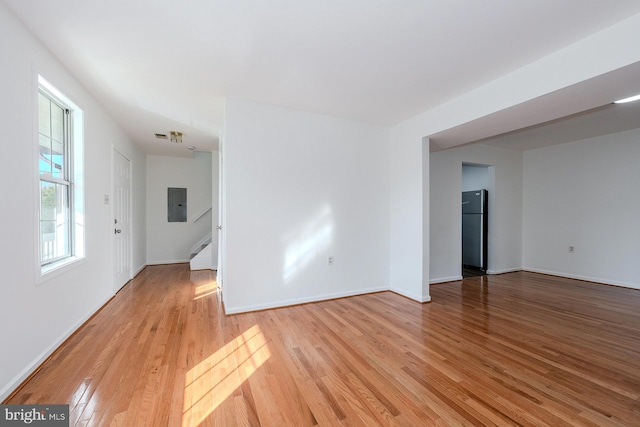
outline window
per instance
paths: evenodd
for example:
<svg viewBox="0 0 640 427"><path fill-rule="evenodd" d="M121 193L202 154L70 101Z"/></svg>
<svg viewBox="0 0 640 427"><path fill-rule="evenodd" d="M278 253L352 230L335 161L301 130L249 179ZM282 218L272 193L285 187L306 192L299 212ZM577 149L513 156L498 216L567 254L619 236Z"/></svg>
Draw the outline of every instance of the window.
<svg viewBox="0 0 640 427"><path fill-rule="evenodd" d="M39 199L39 253L41 273L45 273L79 259L84 255L83 228L83 201L81 176L78 172L82 170L82 111L78 108L45 80L40 77L38 96L38 151Z"/></svg>

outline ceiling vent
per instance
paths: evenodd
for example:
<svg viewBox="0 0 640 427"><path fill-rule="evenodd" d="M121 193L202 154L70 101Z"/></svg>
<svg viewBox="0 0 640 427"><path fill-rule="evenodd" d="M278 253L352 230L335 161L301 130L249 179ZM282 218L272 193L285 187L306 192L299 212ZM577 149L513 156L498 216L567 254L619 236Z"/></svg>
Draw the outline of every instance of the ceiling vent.
<svg viewBox="0 0 640 427"><path fill-rule="evenodd" d="M155 132L155 137L159 139L168 139L167 135L166 134L156 133Z"/></svg>

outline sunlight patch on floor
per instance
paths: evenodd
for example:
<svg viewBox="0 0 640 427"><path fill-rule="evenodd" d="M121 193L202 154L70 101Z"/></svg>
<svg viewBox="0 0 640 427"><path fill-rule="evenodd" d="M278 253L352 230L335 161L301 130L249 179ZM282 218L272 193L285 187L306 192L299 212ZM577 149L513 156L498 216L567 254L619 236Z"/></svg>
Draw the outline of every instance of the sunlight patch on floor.
<svg viewBox="0 0 640 427"><path fill-rule="evenodd" d="M196 285L194 300L200 299L210 295L214 294L219 291L218 284L217 286L217 281L214 280L207 283L197 286Z"/></svg>
<svg viewBox="0 0 640 427"><path fill-rule="evenodd" d="M197 426L208 417L230 396L264 364L271 356L267 342L259 326L255 325L189 370L186 375L182 426Z"/></svg>

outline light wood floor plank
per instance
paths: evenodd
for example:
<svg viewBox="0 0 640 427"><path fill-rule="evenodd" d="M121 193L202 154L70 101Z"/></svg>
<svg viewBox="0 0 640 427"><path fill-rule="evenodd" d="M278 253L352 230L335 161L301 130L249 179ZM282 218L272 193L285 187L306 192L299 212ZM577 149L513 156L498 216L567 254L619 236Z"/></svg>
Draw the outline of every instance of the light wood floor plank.
<svg viewBox="0 0 640 427"><path fill-rule="evenodd" d="M225 317L214 271L189 272L187 265L148 266L53 355L29 381L4 403L69 403L72 426L417 426L640 426L640 291L523 272L473 278L431 286L432 303L422 305L390 292L386 292Z"/></svg>

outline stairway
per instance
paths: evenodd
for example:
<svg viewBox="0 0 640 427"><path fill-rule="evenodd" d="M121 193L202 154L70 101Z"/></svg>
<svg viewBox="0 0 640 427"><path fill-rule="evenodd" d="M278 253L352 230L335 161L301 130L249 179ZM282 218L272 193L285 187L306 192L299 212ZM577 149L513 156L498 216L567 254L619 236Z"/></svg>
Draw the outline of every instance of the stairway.
<svg viewBox="0 0 640 427"><path fill-rule="evenodd" d="M209 245L207 244L202 244L196 251L190 254L190 260L197 256L203 250Z"/></svg>
<svg viewBox="0 0 640 427"><path fill-rule="evenodd" d="M212 265L212 249L211 240L210 236L204 243L201 243L192 248L192 252L190 258L190 270L196 270L211 269Z"/></svg>

